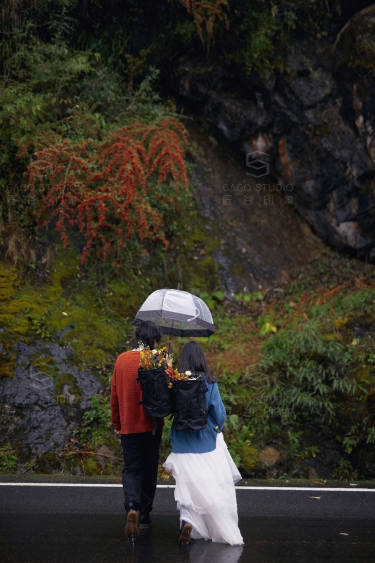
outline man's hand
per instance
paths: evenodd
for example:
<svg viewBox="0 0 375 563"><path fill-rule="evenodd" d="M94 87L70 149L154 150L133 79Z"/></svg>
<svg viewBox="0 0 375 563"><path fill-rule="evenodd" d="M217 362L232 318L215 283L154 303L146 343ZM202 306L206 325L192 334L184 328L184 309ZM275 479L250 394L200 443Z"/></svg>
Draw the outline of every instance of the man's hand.
<svg viewBox="0 0 375 563"><path fill-rule="evenodd" d="M120 435L121 434L121 430L114 429L115 434Z"/></svg>

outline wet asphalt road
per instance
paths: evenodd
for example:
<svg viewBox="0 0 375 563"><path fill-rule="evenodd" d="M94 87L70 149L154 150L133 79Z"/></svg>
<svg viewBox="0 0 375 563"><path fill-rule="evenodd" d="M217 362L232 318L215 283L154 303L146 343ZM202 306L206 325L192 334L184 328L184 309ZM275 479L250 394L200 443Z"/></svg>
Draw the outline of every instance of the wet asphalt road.
<svg viewBox="0 0 375 563"><path fill-rule="evenodd" d="M8 486L2 485L0 489L0 563L27 563L82 562L177 563L182 562L201 563L290 562L375 563L375 492L310 490L268 490L257 489L237 490L240 527L246 546L238 547L199 541L188 547L179 548L176 542L178 531L178 517L173 496L173 488L158 488L153 513L153 526L150 532L140 537L134 548L128 544L123 534L124 522L121 487Z"/></svg>

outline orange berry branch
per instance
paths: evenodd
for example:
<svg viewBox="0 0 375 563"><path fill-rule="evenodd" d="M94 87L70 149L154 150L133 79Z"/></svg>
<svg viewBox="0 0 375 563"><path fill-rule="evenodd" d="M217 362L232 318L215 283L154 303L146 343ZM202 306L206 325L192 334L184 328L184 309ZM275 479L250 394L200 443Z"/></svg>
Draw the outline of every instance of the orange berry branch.
<svg viewBox="0 0 375 563"><path fill-rule="evenodd" d="M112 131L104 140L89 137L75 143L66 139L58 140L34 153L33 159L27 168L30 205L39 230L54 226L58 232L65 248L71 244L74 233L79 232L84 241L81 254L81 262L85 263L89 256L94 256L103 262L111 260L118 264L123 256L123 250L129 247L129 239L145 248L150 243L161 242L165 249L168 245L164 230L164 218L172 206L176 206L179 198L189 185L184 158L187 136L183 125L175 118L169 117L155 124L135 123Z"/></svg>

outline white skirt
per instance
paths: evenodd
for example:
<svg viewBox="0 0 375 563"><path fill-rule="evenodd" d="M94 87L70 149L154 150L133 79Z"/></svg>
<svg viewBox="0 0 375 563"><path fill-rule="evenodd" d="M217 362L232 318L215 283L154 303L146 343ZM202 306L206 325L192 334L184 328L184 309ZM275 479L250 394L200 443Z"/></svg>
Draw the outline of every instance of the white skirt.
<svg viewBox="0 0 375 563"><path fill-rule="evenodd" d="M201 538L231 545L244 545L243 539L238 526L238 519L236 495L234 483L240 480L241 476L229 452L222 433L218 433L215 450L207 453L171 453L163 465L173 476L176 482L175 497L180 514L180 519L190 523L193 527L191 535L193 539Z"/></svg>

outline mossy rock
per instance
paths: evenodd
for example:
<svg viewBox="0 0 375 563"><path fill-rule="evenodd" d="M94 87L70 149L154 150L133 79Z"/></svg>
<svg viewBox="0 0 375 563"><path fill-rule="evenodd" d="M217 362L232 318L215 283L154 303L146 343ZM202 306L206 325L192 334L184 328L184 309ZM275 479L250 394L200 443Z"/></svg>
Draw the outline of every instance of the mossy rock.
<svg viewBox="0 0 375 563"><path fill-rule="evenodd" d="M13 378L15 366L15 362L10 361L12 362L2 362L0 366L0 378L2 377L6 377Z"/></svg>
<svg viewBox="0 0 375 563"><path fill-rule="evenodd" d="M203 288L207 291L213 291L220 286L219 277L219 268L217 263L213 256L219 247L219 238L207 230L197 227L201 220L196 214L193 213L188 222L194 227L185 228L187 227L181 224L181 229L184 233L184 238L183 243L184 252L179 251L174 258L174 272L170 272L175 276L174 282L182 282L184 289L190 290L192 288Z"/></svg>
<svg viewBox="0 0 375 563"><path fill-rule="evenodd" d="M96 281L83 283L77 276L77 257L70 253L61 253L57 255L50 280L42 283L21 282L16 268L4 262L0 262L0 325L3 329L1 341L8 339L13 342L22 337L28 342L39 340L52 341L60 331L70 328L64 336L66 343L72 347L79 364L104 364L117 353L126 334L125 318L138 307L141 299L134 289L135 283L115 281L108 284L109 291L99 287ZM6 357L7 365L3 375L9 375L13 368L12 362ZM117 300L115 311L111 300L114 296ZM43 365L40 370L49 372Z"/></svg>
<svg viewBox="0 0 375 563"><path fill-rule="evenodd" d="M43 338L43 333L46 329L48 322L48 314L52 306L55 306L57 301L61 298L62 289L60 283L57 287L50 284L37 285L33 286L26 280L22 285L18 277L18 273L15 267L3 262L0 265L0 301L1 305L0 318L0 323L3 328L5 333L22 337L26 337ZM50 336L50 330L47 335Z"/></svg>
<svg viewBox="0 0 375 563"><path fill-rule="evenodd" d="M102 474L102 469L95 456L91 455L89 456L83 460L83 467L84 475L87 476L94 476Z"/></svg>
<svg viewBox="0 0 375 563"><path fill-rule="evenodd" d="M260 464L259 451L256 447L251 445L246 444L242 446L240 453L241 461L241 465L243 469L246 473L250 473L260 468Z"/></svg>
<svg viewBox="0 0 375 563"><path fill-rule="evenodd" d="M47 354L36 354L32 359L31 363L34 368L38 371L47 375L54 377L58 375L58 368L55 361L53 357Z"/></svg>
<svg viewBox="0 0 375 563"><path fill-rule="evenodd" d="M58 404L63 407L66 407L79 405L82 399L82 392L75 377L71 373L65 372L61 373L57 364L52 356L48 354L38 354L33 357L31 364L34 368L44 374L52 378L54 382L54 393Z"/></svg>
<svg viewBox="0 0 375 563"><path fill-rule="evenodd" d="M68 373L59 373L55 378L54 392L58 403L62 406L72 406L79 405L82 399L82 392L75 378L72 374Z"/></svg>

